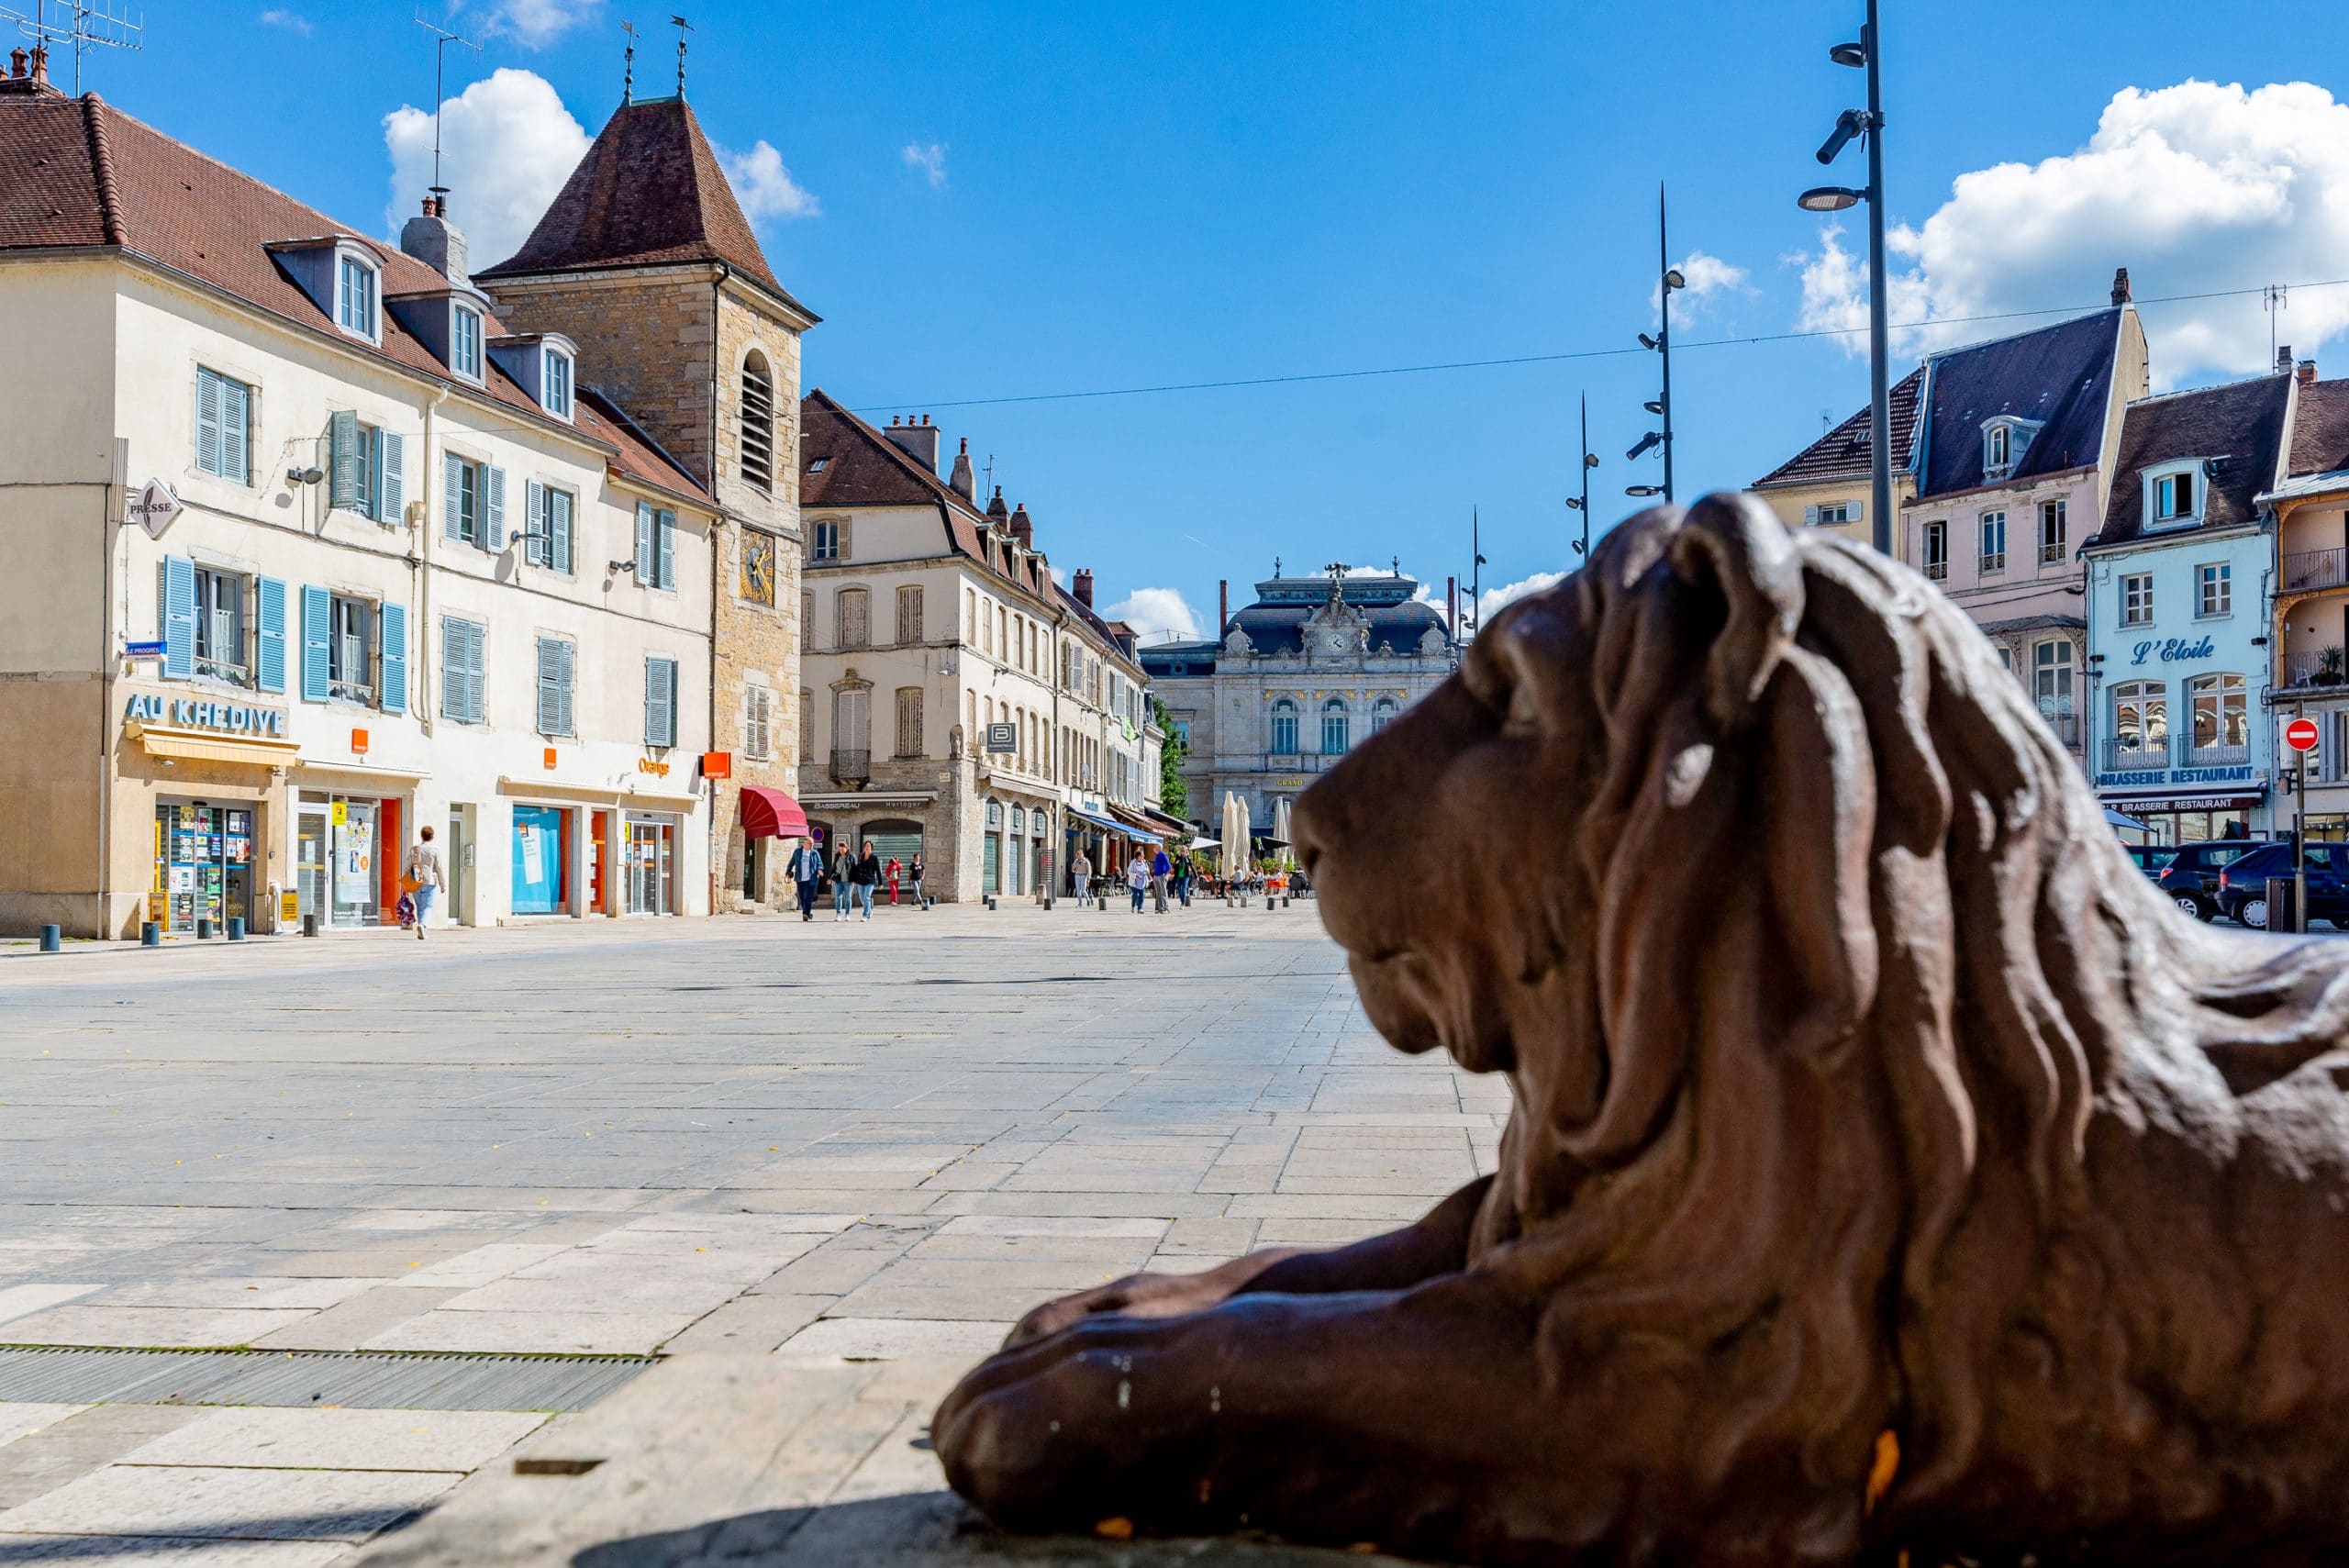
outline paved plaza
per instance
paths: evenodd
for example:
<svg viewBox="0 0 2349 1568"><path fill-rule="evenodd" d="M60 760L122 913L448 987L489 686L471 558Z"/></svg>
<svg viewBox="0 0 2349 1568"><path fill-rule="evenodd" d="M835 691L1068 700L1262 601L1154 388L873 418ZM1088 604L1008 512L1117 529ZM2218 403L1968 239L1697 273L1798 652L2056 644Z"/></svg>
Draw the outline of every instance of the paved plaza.
<svg viewBox="0 0 2349 1568"><path fill-rule="evenodd" d="M1140 917L1068 906L881 912L870 926L745 918L200 944L0 955L0 1561L245 1564L573 1562L1076 1561L1092 1548L999 1542L945 1494L923 1434L935 1398L1030 1305L1141 1268L1195 1271L1261 1245L1341 1243L1410 1218L1490 1164L1507 1085L1385 1047L1358 1011L1341 956L1307 905L1268 912L1260 904Z"/></svg>

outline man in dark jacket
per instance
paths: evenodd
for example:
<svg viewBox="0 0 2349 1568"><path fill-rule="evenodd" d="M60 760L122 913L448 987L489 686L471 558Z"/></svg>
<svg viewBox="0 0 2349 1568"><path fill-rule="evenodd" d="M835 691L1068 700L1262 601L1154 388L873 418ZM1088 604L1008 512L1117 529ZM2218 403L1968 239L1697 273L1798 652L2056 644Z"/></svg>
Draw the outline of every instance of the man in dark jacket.
<svg viewBox="0 0 2349 1568"><path fill-rule="evenodd" d="M801 840L788 864L787 872L796 892L803 922L812 922L813 909L824 872L823 857L812 840Z"/></svg>
<svg viewBox="0 0 2349 1568"><path fill-rule="evenodd" d="M875 888L882 876L882 867L872 840L863 842L862 852L850 870L849 878L856 902L861 908L863 921L870 922Z"/></svg>

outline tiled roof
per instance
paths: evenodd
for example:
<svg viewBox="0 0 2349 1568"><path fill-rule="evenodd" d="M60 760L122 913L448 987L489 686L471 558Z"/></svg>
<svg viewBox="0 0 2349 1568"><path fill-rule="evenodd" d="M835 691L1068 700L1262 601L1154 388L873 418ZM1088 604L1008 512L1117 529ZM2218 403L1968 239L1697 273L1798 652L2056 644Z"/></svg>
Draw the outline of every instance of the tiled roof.
<svg viewBox="0 0 2349 1568"><path fill-rule="evenodd" d="M2288 373L2145 399L2128 405L2107 513L2097 543L2099 548L2135 541L2143 536L2143 503L2142 470L2169 461L2196 458L2218 460L2215 473L2203 481L2202 520L2196 528L2161 532L2160 538L2244 525L2256 517L2254 498L2275 483L2292 380Z"/></svg>
<svg viewBox="0 0 2349 1568"><path fill-rule="evenodd" d="M2037 476L2095 463L2102 448L2104 420L2115 373L2121 309L2117 306L2032 331L1936 354L1929 361L1923 477L1918 495L1928 497L1983 485L1983 422L2002 414L2042 424L2007 483L2022 483Z"/></svg>
<svg viewBox="0 0 2349 1568"><path fill-rule="evenodd" d="M1269 606L1258 604L1235 611L1225 634L1234 626L1245 631L1255 652L1269 655L1302 652L1304 643L1303 626L1320 606ZM1414 601L1399 605L1371 607L1360 611L1369 622L1368 645L1374 654L1386 643L1401 655L1417 654L1421 638L1430 628L1444 629L1442 614L1429 604Z"/></svg>
<svg viewBox="0 0 2349 1568"><path fill-rule="evenodd" d="M0 252L116 246L297 325L327 332L350 352L377 357L446 382L547 427L562 428L492 361L484 389L455 381L438 359L387 310L383 311L381 347L345 335L267 249L273 242L340 235L363 245L381 263L383 295L436 292L450 286L436 270L150 128L90 95L76 98L42 93L0 95L0 166L17 171L17 183L0 206ZM622 450L624 462L671 489L700 496L700 486L650 452L636 450L612 421L591 407L579 410L573 428ZM506 330L493 317L487 329L495 337Z"/></svg>
<svg viewBox="0 0 2349 1568"><path fill-rule="evenodd" d="M577 422L617 449L607 466L625 477L709 503L712 499L704 486L617 405L597 388L582 386L577 403Z"/></svg>
<svg viewBox="0 0 2349 1568"><path fill-rule="evenodd" d="M473 274L484 279L587 268L703 261L723 261L804 312L778 283L692 109L681 96L625 104L616 111L516 255Z"/></svg>
<svg viewBox="0 0 2349 1568"><path fill-rule="evenodd" d="M2334 380L2304 384L2299 388L2295 423L2289 456L2289 473L2294 475L2314 474L2349 469L2349 380Z"/></svg>
<svg viewBox="0 0 2349 1568"><path fill-rule="evenodd" d="M1872 473L1872 454L1869 442L1872 409L1864 407L1784 464L1754 482L1753 489L1866 476ZM1887 400L1894 473L1907 472L1912 458L1919 389L1923 372L1914 370L1888 389Z"/></svg>

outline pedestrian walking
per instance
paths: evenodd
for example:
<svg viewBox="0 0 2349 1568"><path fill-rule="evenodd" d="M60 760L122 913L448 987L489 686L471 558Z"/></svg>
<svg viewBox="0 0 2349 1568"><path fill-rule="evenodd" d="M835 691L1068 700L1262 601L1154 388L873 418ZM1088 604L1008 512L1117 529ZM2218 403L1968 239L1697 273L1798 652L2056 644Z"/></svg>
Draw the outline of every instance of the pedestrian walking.
<svg viewBox="0 0 2349 1568"><path fill-rule="evenodd" d="M433 845L434 828L428 823L419 829L419 841L408 851L403 881L409 884L406 890L415 901L415 935L420 940L425 939L430 913L444 878L440 856Z"/></svg>
<svg viewBox="0 0 2349 1568"><path fill-rule="evenodd" d="M923 906L926 903L926 895L924 892L924 859L918 851L914 857L909 867L909 881L914 902L917 906Z"/></svg>
<svg viewBox="0 0 2349 1568"><path fill-rule="evenodd" d="M899 904L899 888L903 867L899 859L894 854L886 863L885 872L889 892L889 904L894 907Z"/></svg>
<svg viewBox="0 0 2349 1568"><path fill-rule="evenodd" d="M863 844L862 854L854 861L850 873L851 884L857 903L861 907L863 921L869 923L873 906L875 887L881 878L882 869L873 843L868 840Z"/></svg>
<svg viewBox="0 0 2349 1568"><path fill-rule="evenodd" d="M855 859L850 854L847 842L843 840L832 857L830 873L832 879L836 923L848 920L852 897L850 878Z"/></svg>
<svg viewBox="0 0 2349 1568"><path fill-rule="evenodd" d="M1094 866L1081 847L1071 862L1071 871L1074 896L1080 904L1089 898Z"/></svg>
<svg viewBox="0 0 2349 1568"><path fill-rule="evenodd" d="M1187 902L1194 873L1194 864L1188 850L1177 851L1174 860L1174 884L1177 902Z"/></svg>
<svg viewBox="0 0 2349 1568"><path fill-rule="evenodd" d="M824 873L823 857L812 840L803 840L792 856L787 870L795 889L803 922L812 922L814 906Z"/></svg>
<svg viewBox="0 0 2349 1568"><path fill-rule="evenodd" d="M1172 861L1162 846L1153 852L1151 863L1150 884L1153 895L1155 914L1164 915L1168 909L1168 890L1173 870Z"/></svg>
<svg viewBox="0 0 2349 1568"><path fill-rule="evenodd" d="M1145 894L1150 883L1149 861L1138 848L1128 862L1126 879L1130 893L1132 911L1136 913L1142 912Z"/></svg>

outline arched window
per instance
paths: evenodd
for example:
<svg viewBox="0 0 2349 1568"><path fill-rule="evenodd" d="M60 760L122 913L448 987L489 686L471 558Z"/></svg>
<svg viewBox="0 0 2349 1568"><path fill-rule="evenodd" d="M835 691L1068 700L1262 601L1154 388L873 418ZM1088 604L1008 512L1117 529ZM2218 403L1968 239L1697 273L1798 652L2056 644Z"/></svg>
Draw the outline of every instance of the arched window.
<svg viewBox="0 0 2349 1568"><path fill-rule="evenodd" d="M2186 683L2191 716L2191 743L2195 756L2192 765L2206 766L2241 760L2230 754L2243 750L2247 741L2247 715L2245 677L2240 673L2229 673L2199 676Z"/></svg>
<svg viewBox="0 0 2349 1568"><path fill-rule="evenodd" d="M1277 754L1296 754L1299 750L1298 717L1297 705L1286 698L1275 701L1271 710L1271 751Z"/></svg>
<svg viewBox="0 0 2349 1568"><path fill-rule="evenodd" d="M741 375L740 411L741 435L740 471L745 481L762 492L773 491L774 406L773 382L765 356L754 349L744 361Z"/></svg>
<svg viewBox="0 0 2349 1568"><path fill-rule="evenodd" d="M2114 709L2113 749L2117 754L2128 754L2139 766L2158 766L2160 762L2142 760L2141 754L2149 753L2157 759L2167 748L2166 685L2159 682L2137 682L2117 685L2112 692Z"/></svg>
<svg viewBox="0 0 2349 1568"><path fill-rule="evenodd" d="M1332 698L1326 702L1322 710L1321 751L1329 755L1343 754L1350 747L1350 713L1346 704L1341 698Z"/></svg>
<svg viewBox="0 0 2349 1568"><path fill-rule="evenodd" d="M1392 697L1380 697L1374 705L1372 718L1372 732L1375 733L1385 728L1399 712L1397 703Z"/></svg>

